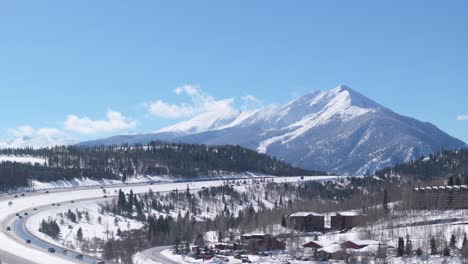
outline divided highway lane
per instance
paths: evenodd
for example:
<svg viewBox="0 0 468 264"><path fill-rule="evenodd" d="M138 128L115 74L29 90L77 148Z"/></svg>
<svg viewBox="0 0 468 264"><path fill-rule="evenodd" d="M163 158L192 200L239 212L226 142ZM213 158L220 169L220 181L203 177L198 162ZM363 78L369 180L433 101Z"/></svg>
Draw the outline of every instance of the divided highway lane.
<svg viewBox="0 0 468 264"><path fill-rule="evenodd" d="M114 187L106 187L105 190L99 187L89 188L81 188L77 190L70 190L56 191L48 193L28 193L24 196L18 196L18 198L7 196L0 197L0 226L2 226L2 230L0 230L0 260L5 261L10 264L60 264L81 263L66 256L62 256L44 251L45 244L38 241L33 245L25 243L24 238L29 234L24 227L24 221L17 222L13 222L16 213L27 211L32 212L34 208L38 208L49 205L51 202L60 203L64 203L74 200L76 201L89 199L102 200L104 195L112 196L120 189L126 193L131 190L135 193L142 193L147 191L151 188L154 191L165 192L177 189L182 190L189 186L193 190L223 185L228 180L238 180L236 179L222 179L220 180L213 180L189 182L179 182L152 184L148 183ZM335 180L337 176L328 176L298 177L266 177L278 182L295 182L305 180L315 180L322 181ZM7 232L6 228L9 225L15 229ZM13 237L11 233L17 234L14 232L19 232L19 236ZM47 248L56 246L49 245Z"/></svg>
<svg viewBox="0 0 468 264"><path fill-rule="evenodd" d="M55 253L48 253L52 254L56 254L62 257L70 259L71 261L75 261L79 263L94 264L101 260L100 259L85 255L78 252L73 251L64 247L60 247L56 245L53 245L34 236L29 233L26 227L26 223L29 218L36 213L48 210L49 206L45 207L42 207L35 211L29 213L25 216L23 211L21 220L17 215L14 219L13 218L10 226L12 234L16 235L19 239L25 242L29 240L31 245L47 252L49 248L53 248L55 251ZM105 262L110 264L112 262ZM80 255L82 258L81 260Z"/></svg>

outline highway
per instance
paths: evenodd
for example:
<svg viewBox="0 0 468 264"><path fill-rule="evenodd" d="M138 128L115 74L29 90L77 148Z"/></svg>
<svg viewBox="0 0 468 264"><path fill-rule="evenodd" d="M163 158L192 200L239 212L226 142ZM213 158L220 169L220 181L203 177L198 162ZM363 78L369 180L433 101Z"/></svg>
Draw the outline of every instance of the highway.
<svg viewBox="0 0 468 264"><path fill-rule="evenodd" d="M172 246L162 246L160 247L155 247L141 252L143 255L152 260L153 260L158 263L167 264L178 264L178 263L172 260L165 257L165 256L160 253L163 251L172 248Z"/></svg>

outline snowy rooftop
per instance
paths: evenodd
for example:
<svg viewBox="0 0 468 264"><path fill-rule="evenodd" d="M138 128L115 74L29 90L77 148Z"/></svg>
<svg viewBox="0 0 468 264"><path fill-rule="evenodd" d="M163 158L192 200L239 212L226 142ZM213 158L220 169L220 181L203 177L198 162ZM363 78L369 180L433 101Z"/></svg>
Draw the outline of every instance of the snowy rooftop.
<svg viewBox="0 0 468 264"><path fill-rule="evenodd" d="M347 212L342 212L336 213L342 216L357 216L361 215L360 213L352 211L345 211Z"/></svg>
<svg viewBox="0 0 468 264"><path fill-rule="evenodd" d="M447 185L448 186L436 186L418 187L414 188L414 191L418 191L433 190L468 190L468 185L455 185L451 186Z"/></svg>
<svg viewBox="0 0 468 264"><path fill-rule="evenodd" d="M318 250L320 252L324 252L330 254L336 253L342 251L342 248L340 244L331 244Z"/></svg>
<svg viewBox="0 0 468 264"><path fill-rule="evenodd" d="M315 212L297 212L292 214L288 217L299 217L316 216L324 216L321 214L319 214Z"/></svg>

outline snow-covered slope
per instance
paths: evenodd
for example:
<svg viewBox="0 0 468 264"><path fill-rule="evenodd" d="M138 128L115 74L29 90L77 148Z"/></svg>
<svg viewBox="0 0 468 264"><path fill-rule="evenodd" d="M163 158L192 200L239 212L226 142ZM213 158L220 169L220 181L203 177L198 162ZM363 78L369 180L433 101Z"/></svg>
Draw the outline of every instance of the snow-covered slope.
<svg viewBox="0 0 468 264"><path fill-rule="evenodd" d="M125 139L116 137L92 142L86 142L81 145L90 145L128 142L129 143L144 143L156 139L208 144L238 144L285 160L296 166L311 169L347 174L361 174L374 171L382 168L445 149L459 148L466 144L450 136L431 124L397 114L346 86L342 85L330 91L317 91L302 96L283 106L268 107L252 111L246 111L221 120L204 116L198 116L192 119L158 131L153 134L132 136Z"/></svg>

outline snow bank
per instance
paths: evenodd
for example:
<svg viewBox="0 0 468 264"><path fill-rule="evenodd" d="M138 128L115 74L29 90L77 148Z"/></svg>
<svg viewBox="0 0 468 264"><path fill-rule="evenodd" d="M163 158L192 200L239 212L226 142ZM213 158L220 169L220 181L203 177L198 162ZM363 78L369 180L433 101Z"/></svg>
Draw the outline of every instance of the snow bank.
<svg viewBox="0 0 468 264"><path fill-rule="evenodd" d="M46 159L44 158L39 157L23 156L9 156L1 155L0 158L0 163L7 162L15 162L27 164L33 164L38 163L42 165L46 163Z"/></svg>

